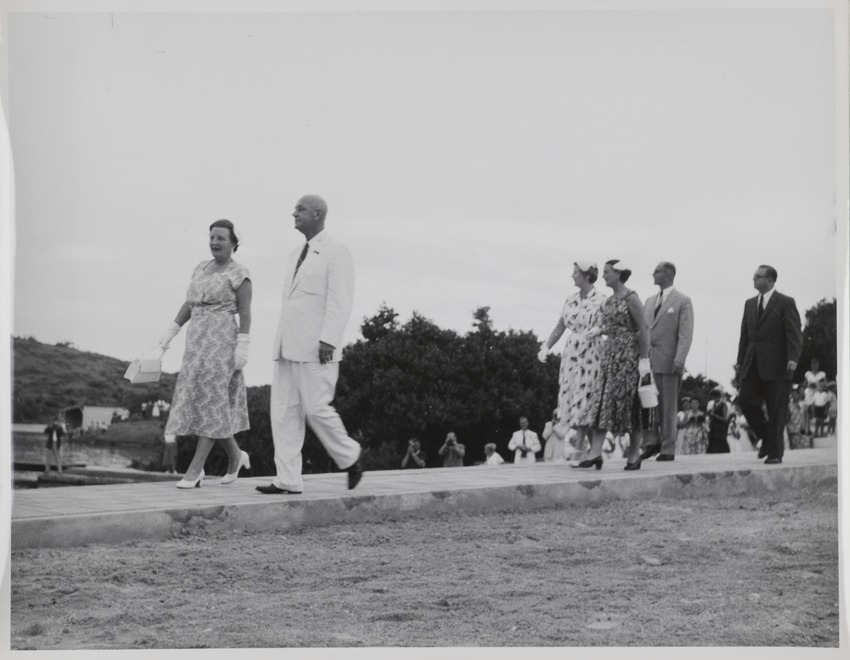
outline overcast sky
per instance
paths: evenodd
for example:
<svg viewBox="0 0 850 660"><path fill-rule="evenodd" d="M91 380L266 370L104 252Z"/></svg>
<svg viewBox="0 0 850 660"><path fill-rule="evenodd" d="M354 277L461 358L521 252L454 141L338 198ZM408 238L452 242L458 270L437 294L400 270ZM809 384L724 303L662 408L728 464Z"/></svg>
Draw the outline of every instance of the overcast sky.
<svg viewBox="0 0 850 660"><path fill-rule="evenodd" d="M357 274L354 308L345 339L357 340L361 321L385 302L407 320L414 309L443 327L467 332L476 307L489 305L496 329L531 330L543 341L556 323L564 298L575 291L570 277L575 260L625 259L636 271L628 285L645 298L654 293L651 272L660 259L678 266L677 287L693 299L697 326L687 368L728 385L736 353L741 314L757 265L772 264L779 272L778 289L796 298L801 314L819 300L837 296L836 206L847 194L837 188L837 117L835 19L831 8L425 12L129 13L9 13L9 123L17 184L14 334L130 360L156 340L181 306L193 266L209 258L206 229L215 218L231 218L244 236L235 258L251 270L254 288L251 358L245 372L248 386L271 382L271 354L287 255L304 240L293 228L292 209L302 193L320 193L330 205L326 230L351 247ZM165 359L166 371L178 371L185 330Z"/></svg>

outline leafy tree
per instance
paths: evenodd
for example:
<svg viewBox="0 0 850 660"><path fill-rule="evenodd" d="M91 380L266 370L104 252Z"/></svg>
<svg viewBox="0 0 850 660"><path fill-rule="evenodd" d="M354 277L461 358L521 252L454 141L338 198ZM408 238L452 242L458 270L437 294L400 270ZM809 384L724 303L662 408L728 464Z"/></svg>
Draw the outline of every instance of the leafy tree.
<svg viewBox="0 0 850 660"><path fill-rule="evenodd" d="M552 358L543 366L535 359L540 343L531 332L494 332L487 307L481 307L473 314L474 330L463 336L451 330L443 330L417 312L401 326L396 323L397 313L383 305L375 316L364 321L362 328L364 339L346 347L337 390L337 406L348 428L362 434L367 450L364 459L367 469L399 467L409 439L415 436L420 440L430 466L442 464L437 452L449 431L455 431L467 450L467 465L483 459L483 445L492 441L504 452L511 433L518 425L518 416L528 416L532 426L541 428L550 417L557 400L558 358Z"/></svg>
<svg viewBox="0 0 850 660"><path fill-rule="evenodd" d="M803 343L800 360L794 378L798 382L804 380L804 374L810 367L810 363L813 358L819 360L820 369L825 372L829 380L835 380L837 369L837 320L836 299L830 300L823 299L805 312L805 325L803 331Z"/></svg>
<svg viewBox="0 0 850 660"><path fill-rule="evenodd" d="M700 402L700 408L704 411L710 398L710 391L719 385L719 383L700 374L694 376L689 375L683 379L680 391L680 398L687 396L692 399L697 398Z"/></svg>

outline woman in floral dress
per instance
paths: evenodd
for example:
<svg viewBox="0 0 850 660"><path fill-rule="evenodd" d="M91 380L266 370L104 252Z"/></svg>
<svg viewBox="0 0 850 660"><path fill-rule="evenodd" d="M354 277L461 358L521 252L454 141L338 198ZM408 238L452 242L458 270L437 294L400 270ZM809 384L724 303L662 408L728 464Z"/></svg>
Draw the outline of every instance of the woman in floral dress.
<svg viewBox="0 0 850 660"><path fill-rule="evenodd" d="M700 400L694 396L689 403L689 409L685 411L682 419L677 424L681 431L678 438L680 443L676 449L677 454L701 454L707 452L707 436L705 415L700 409Z"/></svg>
<svg viewBox="0 0 850 660"><path fill-rule="evenodd" d="M637 392L640 378L650 373L649 358L649 335L643 305L635 292L624 286L631 274L631 270L620 260L606 261L602 278L614 293L602 303L600 327L590 331L591 335L606 334L607 338L601 347L601 379L590 404L590 418L593 436L588 458L573 466L579 468L602 467L602 448L607 432L615 436L629 433L630 443L625 470L640 469L640 448L642 435L641 408Z"/></svg>
<svg viewBox="0 0 850 660"><path fill-rule="evenodd" d="M160 346L165 350L184 324L190 320L182 366L179 372L165 433L179 435L198 435L198 442L193 459L177 488L200 487L204 474L204 463L215 441L220 441L229 456L229 470L220 483L225 484L235 481L241 468L250 468L249 455L239 449L233 434L249 429L246 393L242 369L247 362L251 316L252 286L248 269L232 260L232 254L238 247L238 238L230 220L218 220L211 225L209 238L212 260L202 262L193 271L185 302L161 339Z"/></svg>
<svg viewBox="0 0 850 660"><path fill-rule="evenodd" d="M543 362L547 352L560 338L566 330L570 331L566 341L560 364L559 381L558 416L563 429L571 428L575 430L571 441L575 451L573 458L580 458L585 450L590 420L590 401L599 381L601 360L600 353L601 338L597 335L589 336L587 332L600 325L601 306L606 297L593 286L598 276L598 267L590 262L575 262L572 278L579 291L568 297L563 306L558 322L541 350L540 357Z"/></svg>

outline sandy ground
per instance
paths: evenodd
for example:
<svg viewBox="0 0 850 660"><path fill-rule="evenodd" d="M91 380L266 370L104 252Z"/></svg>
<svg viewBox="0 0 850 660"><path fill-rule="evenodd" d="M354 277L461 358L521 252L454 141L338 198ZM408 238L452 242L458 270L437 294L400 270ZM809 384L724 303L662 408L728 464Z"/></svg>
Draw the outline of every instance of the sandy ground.
<svg viewBox="0 0 850 660"><path fill-rule="evenodd" d="M837 494L796 491L761 497L745 496L610 503L529 513L464 514L363 525L342 525L287 535L241 533L109 546L17 551L12 553L11 649L106 649L442 646L756 646L837 647L839 639Z"/></svg>

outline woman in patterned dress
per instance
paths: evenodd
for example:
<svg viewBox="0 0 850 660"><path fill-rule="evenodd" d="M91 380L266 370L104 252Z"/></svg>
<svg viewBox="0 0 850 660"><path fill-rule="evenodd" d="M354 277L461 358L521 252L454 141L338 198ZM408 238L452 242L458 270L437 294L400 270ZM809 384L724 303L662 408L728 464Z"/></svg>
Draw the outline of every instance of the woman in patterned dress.
<svg viewBox="0 0 850 660"><path fill-rule="evenodd" d="M603 334L607 336L601 348L601 376L590 403L590 418L593 434L588 458L573 466L579 468L602 467L602 448L607 432L615 436L629 433L630 443L625 470L640 469L640 448L642 435L641 408L637 392L640 378L649 373L649 335L642 304L635 292L624 286L632 273L621 260L609 260L604 266L603 279L614 293L601 304L601 326L590 331L591 335Z"/></svg>
<svg viewBox="0 0 850 660"><path fill-rule="evenodd" d="M233 434L249 429L246 393L242 369L247 361L250 338L252 286L248 269L232 260L232 253L238 249L238 238L230 220L218 220L210 225L209 244L213 259L199 264L193 271L185 302L159 342L164 350L185 323L190 320L181 370L178 375L165 433L179 435L198 435L198 441L194 457L177 488L199 487L204 477L204 463L215 441L221 442L229 457L229 470L220 483L225 484L235 481L241 468L250 468L249 455L239 449Z"/></svg>
<svg viewBox="0 0 850 660"><path fill-rule="evenodd" d="M547 352L560 338L566 330L570 331L566 341L560 364L559 381L558 416L562 427L575 429L571 443L575 449L573 459L581 458L585 450L589 433L590 413L590 401L599 380L601 359L600 350L601 339L597 336L588 336L588 331L600 325L600 312L605 296L593 286L598 276L598 267L590 262L575 262L572 278L579 291L569 296L564 303L560 317L539 355L541 361L545 361Z"/></svg>
<svg viewBox="0 0 850 660"><path fill-rule="evenodd" d="M678 426L681 431L679 438L681 444L677 446L677 454L701 454L707 452L707 436L705 415L700 409L700 402L698 398L694 397L690 401L688 410L686 410L682 420L678 422Z"/></svg>

